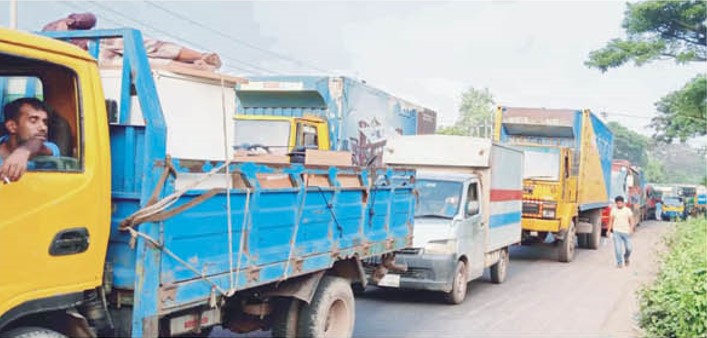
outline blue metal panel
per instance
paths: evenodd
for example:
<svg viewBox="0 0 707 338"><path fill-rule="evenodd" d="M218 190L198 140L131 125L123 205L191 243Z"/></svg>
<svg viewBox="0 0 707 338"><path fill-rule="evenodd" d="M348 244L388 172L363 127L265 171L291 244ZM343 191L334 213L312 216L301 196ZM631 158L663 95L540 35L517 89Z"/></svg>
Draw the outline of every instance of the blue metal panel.
<svg viewBox="0 0 707 338"><path fill-rule="evenodd" d="M590 116L590 121L594 132L596 143L600 158L601 166L607 194L611 191L611 170L613 155L613 134L606 124L598 118L595 114L591 113Z"/></svg>

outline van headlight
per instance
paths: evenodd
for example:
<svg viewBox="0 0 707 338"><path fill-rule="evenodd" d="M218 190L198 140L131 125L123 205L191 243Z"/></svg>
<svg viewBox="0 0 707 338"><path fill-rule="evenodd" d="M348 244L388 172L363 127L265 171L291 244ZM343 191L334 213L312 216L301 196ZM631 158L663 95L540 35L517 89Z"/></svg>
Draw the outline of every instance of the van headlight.
<svg viewBox="0 0 707 338"><path fill-rule="evenodd" d="M423 254L442 255L446 255L451 254L455 252L455 247L456 241L452 240L437 240L435 241L429 241L424 247Z"/></svg>
<svg viewBox="0 0 707 338"><path fill-rule="evenodd" d="M557 205L555 204L544 204L543 207L542 212L542 216L543 218L547 218L554 219L556 216L556 211Z"/></svg>

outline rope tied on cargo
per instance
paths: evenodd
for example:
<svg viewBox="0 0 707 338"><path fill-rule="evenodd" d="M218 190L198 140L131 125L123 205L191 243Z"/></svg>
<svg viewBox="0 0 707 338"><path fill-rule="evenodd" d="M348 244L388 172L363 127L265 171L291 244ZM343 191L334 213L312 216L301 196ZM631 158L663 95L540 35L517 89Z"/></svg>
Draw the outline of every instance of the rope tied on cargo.
<svg viewBox="0 0 707 338"><path fill-rule="evenodd" d="M138 210L120 222L119 229L124 231L147 222L157 222L165 220L199 204L220 193L223 193L229 190L222 188L215 188L211 189L190 201L171 210L166 210L176 203L186 192L195 188L209 178L231 164L230 160L206 173L205 175L184 188L176 191L158 201L157 198L163 189L166 182L170 175L176 175L176 171L172 164L168 155L165 161L165 168L157 183L153 192L145 207Z"/></svg>

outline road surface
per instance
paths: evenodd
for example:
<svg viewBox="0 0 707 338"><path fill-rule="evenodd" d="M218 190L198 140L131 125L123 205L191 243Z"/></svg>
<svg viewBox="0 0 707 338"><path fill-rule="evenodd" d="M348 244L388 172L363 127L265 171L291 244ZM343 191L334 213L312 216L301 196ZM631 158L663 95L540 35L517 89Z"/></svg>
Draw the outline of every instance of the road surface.
<svg viewBox="0 0 707 338"><path fill-rule="evenodd" d="M630 268L616 269L611 240L606 240L598 250L578 249L572 263L560 263L556 261L556 249L552 246L512 247L511 261L506 282L500 285L491 284L487 275L469 285L469 292L464 303L455 306L445 304L440 295L432 292L389 290L371 288L356 300L356 323L354 335L358 337L390 337L547 336L575 336L632 337L641 335L634 318L638 309L635 293L643 283L649 282L657 271L657 252L662 246L661 236L671 228L671 223L650 221L642 224L633 237L634 251ZM268 337L262 332L245 335L234 335L216 328L211 337Z"/></svg>

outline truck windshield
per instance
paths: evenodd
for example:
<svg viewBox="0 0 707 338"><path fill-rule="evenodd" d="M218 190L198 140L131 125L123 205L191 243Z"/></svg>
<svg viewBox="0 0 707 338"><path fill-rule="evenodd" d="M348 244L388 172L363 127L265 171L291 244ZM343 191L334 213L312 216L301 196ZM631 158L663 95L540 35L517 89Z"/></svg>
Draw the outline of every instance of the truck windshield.
<svg viewBox="0 0 707 338"><path fill-rule="evenodd" d="M416 187L419 192L419 202L417 206L415 216L416 218L427 217L431 217L451 219L458 213L460 202L460 198L462 195L462 183L460 182L421 179L417 181Z"/></svg>
<svg viewBox="0 0 707 338"><path fill-rule="evenodd" d="M524 161L524 179L546 180L551 181L559 181L560 153L555 153L541 152L529 150L524 151L525 156Z"/></svg>
<svg viewBox="0 0 707 338"><path fill-rule="evenodd" d="M264 151L273 154L283 155L288 152L289 141L290 137L290 123L287 121L235 119L235 140L234 145L235 149Z"/></svg>
<svg viewBox="0 0 707 338"><path fill-rule="evenodd" d="M682 205L682 200L678 198L665 198L663 202L664 202L665 205L670 206L678 206Z"/></svg>

